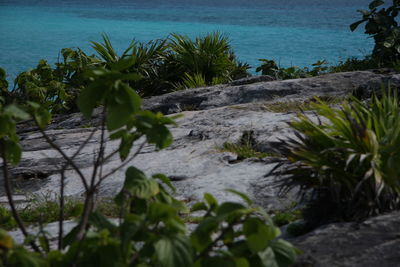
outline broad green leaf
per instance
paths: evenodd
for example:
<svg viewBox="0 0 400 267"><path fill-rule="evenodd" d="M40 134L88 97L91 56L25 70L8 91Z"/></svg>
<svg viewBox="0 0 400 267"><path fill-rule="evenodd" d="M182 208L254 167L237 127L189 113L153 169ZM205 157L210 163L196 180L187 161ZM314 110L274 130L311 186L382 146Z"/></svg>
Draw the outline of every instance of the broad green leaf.
<svg viewBox="0 0 400 267"><path fill-rule="evenodd" d="M115 130L127 124L127 122L131 119L135 112L139 111L141 103L140 97L128 86L124 84L121 84L118 90L114 90L110 96L107 107L108 108L107 119L107 127L109 131Z"/></svg>
<svg viewBox="0 0 400 267"><path fill-rule="evenodd" d="M9 266L30 267L39 267L48 266L43 258L42 258L37 254L24 249L23 247L17 247L17 248L13 250L9 257L8 262Z"/></svg>
<svg viewBox="0 0 400 267"><path fill-rule="evenodd" d="M22 152L20 144L12 140L6 140L2 141L5 151L6 160L11 163L11 164L16 165L19 163L21 158ZM1 143L1 139L0 141Z"/></svg>
<svg viewBox="0 0 400 267"><path fill-rule="evenodd" d="M252 205L253 202L252 201L247 195L243 193L233 189L226 189L225 191L232 193L238 196L244 200L248 205Z"/></svg>
<svg viewBox="0 0 400 267"><path fill-rule="evenodd" d="M198 250L196 251L201 251L209 245L212 241L211 235L218 229L219 224L219 220L214 217L208 217L203 220L191 234L191 238L193 246Z"/></svg>
<svg viewBox="0 0 400 267"><path fill-rule="evenodd" d="M11 115L15 118L23 120L27 120L30 119L30 115L26 112L14 104L7 106L4 110L5 113L9 113Z"/></svg>
<svg viewBox="0 0 400 267"><path fill-rule="evenodd" d="M203 202L198 202L194 204L191 207L191 212L193 212L203 210L208 210L208 209L207 205Z"/></svg>
<svg viewBox="0 0 400 267"><path fill-rule="evenodd" d="M217 216L223 216L228 215L234 212L241 210L245 210L246 208L246 207L239 203L231 202L223 202L218 208L216 212L217 214Z"/></svg>
<svg viewBox="0 0 400 267"><path fill-rule="evenodd" d="M235 262L235 266L238 267L250 267L248 260L245 258L236 258L234 260Z"/></svg>
<svg viewBox="0 0 400 267"><path fill-rule="evenodd" d="M271 242L270 246L274 253L278 266L283 267L288 267L292 265L296 258L300 253L300 251L287 241L281 239L279 240L275 240Z"/></svg>
<svg viewBox="0 0 400 267"><path fill-rule="evenodd" d="M149 207L148 216L150 220L158 222L159 221L174 217L177 215L177 210L173 207L169 205L163 203L157 202L153 202L155 203L151 203Z"/></svg>
<svg viewBox="0 0 400 267"><path fill-rule="evenodd" d="M284 266L279 266L276 260L273 250L269 247L262 251L257 253L258 256L263 267L282 267Z"/></svg>
<svg viewBox="0 0 400 267"><path fill-rule="evenodd" d="M355 31L359 25L366 21L366 19L362 19L364 20L361 20L351 24L350 26L350 30L353 31Z"/></svg>
<svg viewBox="0 0 400 267"><path fill-rule="evenodd" d="M208 204L211 209L215 209L213 208L218 207L218 202L213 195L209 194L210 193L205 193L204 196L204 198Z"/></svg>
<svg viewBox="0 0 400 267"><path fill-rule="evenodd" d="M147 199L152 197L159 193L159 188L158 183L151 179L148 179L143 172L133 167L129 167L126 173L126 177L124 185L124 190L130 193L131 197L136 197L144 199Z"/></svg>
<svg viewBox="0 0 400 267"><path fill-rule="evenodd" d="M98 212L92 212L94 213L90 214L89 220L91 224L92 225L97 228L100 229L106 229L110 231L111 233L115 231L116 230L116 226L105 217L105 216Z"/></svg>
<svg viewBox="0 0 400 267"><path fill-rule="evenodd" d="M176 190L176 189L171 182L171 181L166 175L162 174L154 174L152 177L159 180L168 186L173 192L173 194Z"/></svg>
<svg viewBox="0 0 400 267"><path fill-rule="evenodd" d="M372 1L369 5L369 9L371 9L371 10L379 6L384 4L384 1L380 0L376 0Z"/></svg>
<svg viewBox="0 0 400 267"><path fill-rule="evenodd" d="M267 246L271 240L273 240L281 234L279 228L265 224L263 221L257 218L248 218L243 224L243 231L246 237L248 243L249 249L253 252L258 252L264 250Z"/></svg>
<svg viewBox="0 0 400 267"><path fill-rule="evenodd" d="M0 229L0 248L5 249L11 249L13 246L13 240L11 236L4 230Z"/></svg>
<svg viewBox="0 0 400 267"><path fill-rule="evenodd" d="M192 260L193 262L192 255L191 246L189 240L185 236L179 235L171 237L166 237L168 236L163 237L155 243L155 252L159 262L161 266L168 267L185 267L192 266Z"/></svg>
<svg viewBox="0 0 400 267"><path fill-rule="evenodd" d="M99 80L94 82L90 85L82 90L77 100L77 105L79 109L86 118L88 119L91 117L93 110L96 106L98 103L102 102L102 101L108 90L107 89L105 85Z"/></svg>

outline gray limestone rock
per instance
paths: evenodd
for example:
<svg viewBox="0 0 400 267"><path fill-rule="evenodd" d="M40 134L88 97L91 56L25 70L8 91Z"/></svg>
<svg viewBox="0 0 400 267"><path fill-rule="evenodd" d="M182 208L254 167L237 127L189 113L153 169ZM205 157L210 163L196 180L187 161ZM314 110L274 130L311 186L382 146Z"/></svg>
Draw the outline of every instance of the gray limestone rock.
<svg viewBox="0 0 400 267"><path fill-rule="evenodd" d="M319 228L304 236L291 240L300 249L305 253L298 259L297 267L306 266L323 267L327 266L334 267L396 267L400 266L400 212L395 212L371 218L359 224L355 223L337 223L324 226Z"/></svg>

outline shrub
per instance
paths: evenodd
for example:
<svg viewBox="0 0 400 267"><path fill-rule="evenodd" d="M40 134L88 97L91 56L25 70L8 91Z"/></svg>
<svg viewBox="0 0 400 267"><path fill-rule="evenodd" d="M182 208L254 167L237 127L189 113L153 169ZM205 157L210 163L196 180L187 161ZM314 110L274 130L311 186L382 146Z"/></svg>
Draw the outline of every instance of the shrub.
<svg viewBox="0 0 400 267"><path fill-rule="evenodd" d="M115 64L119 64L119 71L125 74L133 74L138 77L134 80L125 80L124 82L134 88L140 96L154 96L186 88L225 83L231 80L248 76L249 64L238 62L229 44L228 38L216 32L193 40L185 36L174 34L168 39L151 41L147 43L132 41L122 54L117 53L107 35L102 35L102 42L91 42L96 55L87 55L80 49L65 48L61 50L63 61L56 63L54 68L44 60L40 61L36 68L19 74L15 80L14 88L10 94L7 89L4 70L0 70L0 90L6 98L7 103L15 102L22 103L32 101L44 106L53 114L77 112L79 110L75 103L80 91L90 84L86 72L98 67L110 70Z"/></svg>
<svg viewBox="0 0 400 267"><path fill-rule="evenodd" d="M6 73L4 69L0 68L0 92L3 97L7 96L9 94L8 87L8 83L6 79Z"/></svg>
<svg viewBox="0 0 400 267"><path fill-rule="evenodd" d="M400 27L398 26L397 17L400 10L400 0L392 0L392 4L386 8L377 9L379 7L385 4L385 2L381 0L374 0L369 5L369 10L362 10L358 11L362 14L362 19L350 25L350 29L353 31L361 24L365 22L365 33L372 36L374 38L375 44L372 55L378 62L387 63L391 63L400 60Z"/></svg>
<svg viewBox="0 0 400 267"><path fill-rule="evenodd" d="M341 61L336 65L329 67L329 72L343 72L352 71L367 70L379 68L383 65L380 64L370 56L368 56L363 59L361 59L354 57L349 58L343 61L344 60Z"/></svg>
<svg viewBox="0 0 400 267"><path fill-rule="evenodd" d="M301 78L305 78L319 75L325 73L329 68L325 65L329 64L324 60L320 60L312 64L313 69L307 68L309 67L300 68L296 66L292 66L287 68L280 67L274 60L263 59L259 59L262 63L258 68L257 66L256 72L260 72L264 75L269 75L274 77L278 80L294 79Z"/></svg>
<svg viewBox="0 0 400 267"><path fill-rule="evenodd" d="M281 186L283 194L297 187L304 199L309 201L308 207L304 213L305 218L316 223L322 223L334 220L357 220L400 208L400 169L396 166L400 160L400 113L399 100L396 91L383 92L382 98L374 96L367 104L353 97L339 109L335 109L322 102L314 104L318 115L324 118L324 124L315 122L303 114L299 114L299 120L289 124L296 132L296 138L292 138L282 141L279 150L285 157L272 173L282 176Z"/></svg>
<svg viewBox="0 0 400 267"><path fill-rule="evenodd" d="M169 46L169 54L165 61L167 66L176 76L176 81L180 83L187 74L191 76L200 75L204 80L206 85L212 85L217 80L222 83L228 82L232 79L238 77L247 76L247 69L250 67L246 64L238 63L232 50L227 37L217 32L216 33L208 34L202 37L197 37L193 41L189 37L177 34L172 34Z"/></svg>
<svg viewBox="0 0 400 267"><path fill-rule="evenodd" d="M0 228L3 228L7 230L14 228L17 226L15 221L10 211L4 207L2 206L0 206Z"/></svg>

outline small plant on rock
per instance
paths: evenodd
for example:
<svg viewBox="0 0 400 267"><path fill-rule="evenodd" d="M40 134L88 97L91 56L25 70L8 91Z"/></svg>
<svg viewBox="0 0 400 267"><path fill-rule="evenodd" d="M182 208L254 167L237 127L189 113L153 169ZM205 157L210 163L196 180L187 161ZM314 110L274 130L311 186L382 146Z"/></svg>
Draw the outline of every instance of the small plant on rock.
<svg viewBox="0 0 400 267"><path fill-rule="evenodd" d="M296 137L281 141L281 145L278 151L286 157L272 173L282 176L281 186L283 193L298 187L304 199L309 203L304 213L305 219L317 224L339 220L361 220L367 217L394 210L400 208L400 168L396 167L400 160L400 112L399 99L395 90L382 90L382 97L373 96L371 100L365 103L353 97L339 109L335 109L322 102L314 104L317 114L324 118L323 122L316 122L303 114L299 114L299 120L289 123L296 132Z"/></svg>

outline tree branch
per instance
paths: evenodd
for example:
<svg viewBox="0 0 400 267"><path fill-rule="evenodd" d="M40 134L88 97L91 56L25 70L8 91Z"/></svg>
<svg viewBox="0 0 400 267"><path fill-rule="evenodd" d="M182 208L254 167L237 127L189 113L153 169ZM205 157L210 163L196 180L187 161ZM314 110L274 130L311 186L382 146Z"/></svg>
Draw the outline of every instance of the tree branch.
<svg viewBox="0 0 400 267"><path fill-rule="evenodd" d="M11 211L14 218L17 223L19 228L23 234L26 239L29 235L15 207L12 195L12 191L11 187L9 169L8 171L6 156L3 145L0 143L1 156L3 160L3 166L2 166L4 178L4 185L9 205L10 205ZM33 240L29 242L29 243L34 251L39 252L37 253L42 253L38 246L37 246Z"/></svg>
<svg viewBox="0 0 400 267"><path fill-rule="evenodd" d="M83 184L85 188L85 190L88 190L88 185L86 181L84 176L81 171L76 165L71 158L67 156L63 150L56 144L55 144L47 134L38 124L36 120L35 120L40 132L45 139L50 145L52 147L62 155L62 156L67 162L77 173L81 179Z"/></svg>

